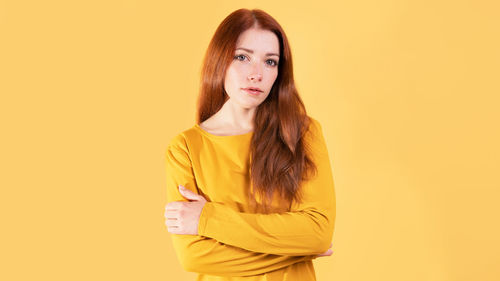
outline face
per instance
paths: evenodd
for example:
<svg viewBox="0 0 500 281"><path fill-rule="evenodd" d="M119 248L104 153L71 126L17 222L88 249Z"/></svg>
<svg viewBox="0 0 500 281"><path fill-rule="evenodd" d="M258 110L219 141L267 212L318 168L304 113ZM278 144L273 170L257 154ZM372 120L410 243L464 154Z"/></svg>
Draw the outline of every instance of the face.
<svg viewBox="0 0 500 281"><path fill-rule="evenodd" d="M266 30L252 28L243 32L238 38L234 55L233 60L226 72L224 87L229 97L228 101L236 104L241 107L246 109L255 108L265 100L269 93L278 75L279 51L279 42L278 38L273 32ZM256 92L244 90L248 88L256 88L261 90Z"/></svg>

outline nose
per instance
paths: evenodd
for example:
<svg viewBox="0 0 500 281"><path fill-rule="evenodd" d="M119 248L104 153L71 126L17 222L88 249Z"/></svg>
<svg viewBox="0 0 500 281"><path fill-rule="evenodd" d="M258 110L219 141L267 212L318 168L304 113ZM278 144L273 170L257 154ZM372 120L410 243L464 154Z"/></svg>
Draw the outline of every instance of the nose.
<svg viewBox="0 0 500 281"><path fill-rule="evenodd" d="M248 80L252 81L259 81L259 83L262 79L262 72L259 66L258 65L254 65L254 67L252 67L252 71L251 72L248 76Z"/></svg>
<svg viewBox="0 0 500 281"><path fill-rule="evenodd" d="M252 81L261 81L262 79L262 75L260 74L250 74L248 77L249 80Z"/></svg>

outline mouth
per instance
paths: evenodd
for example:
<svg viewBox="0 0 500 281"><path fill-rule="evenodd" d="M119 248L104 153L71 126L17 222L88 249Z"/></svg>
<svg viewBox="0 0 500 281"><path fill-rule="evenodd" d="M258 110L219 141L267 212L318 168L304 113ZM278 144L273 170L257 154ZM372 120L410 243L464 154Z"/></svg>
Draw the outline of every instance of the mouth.
<svg viewBox="0 0 500 281"><path fill-rule="evenodd" d="M243 90L244 90L248 93L252 95L258 95L263 92L260 88L253 87L249 87L247 88L243 88Z"/></svg>

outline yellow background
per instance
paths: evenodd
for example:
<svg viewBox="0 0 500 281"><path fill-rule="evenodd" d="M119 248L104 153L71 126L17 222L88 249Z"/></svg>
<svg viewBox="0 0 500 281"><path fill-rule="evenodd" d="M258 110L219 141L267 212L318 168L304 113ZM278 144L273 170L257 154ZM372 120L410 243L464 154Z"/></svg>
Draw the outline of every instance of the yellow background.
<svg viewBox="0 0 500 281"><path fill-rule="evenodd" d="M392 0L364 1L138 1L0 1L0 171L1 199L0 280L194 280L195 274L184 272L176 258L163 218L165 199L164 151L170 138L193 125L201 59L218 24L231 12L239 8L263 8L281 23L290 40L294 61L296 82L309 114L322 123L332 162L337 198L337 217L332 256L315 260L318 280L419 280L482 280L500 280L499 174L500 168L499 6L498 1L410 1Z"/></svg>

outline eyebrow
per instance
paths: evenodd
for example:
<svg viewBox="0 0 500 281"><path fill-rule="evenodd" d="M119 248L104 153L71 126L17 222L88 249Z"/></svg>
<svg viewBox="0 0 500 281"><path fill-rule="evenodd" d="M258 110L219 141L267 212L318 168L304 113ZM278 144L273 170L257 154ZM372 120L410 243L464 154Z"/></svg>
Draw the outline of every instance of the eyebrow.
<svg viewBox="0 0 500 281"><path fill-rule="evenodd" d="M241 47L240 48L236 48L236 50L240 49L252 54L254 53L253 50ZM266 53L266 56L278 56L279 58L279 55L275 53Z"/></svg>

